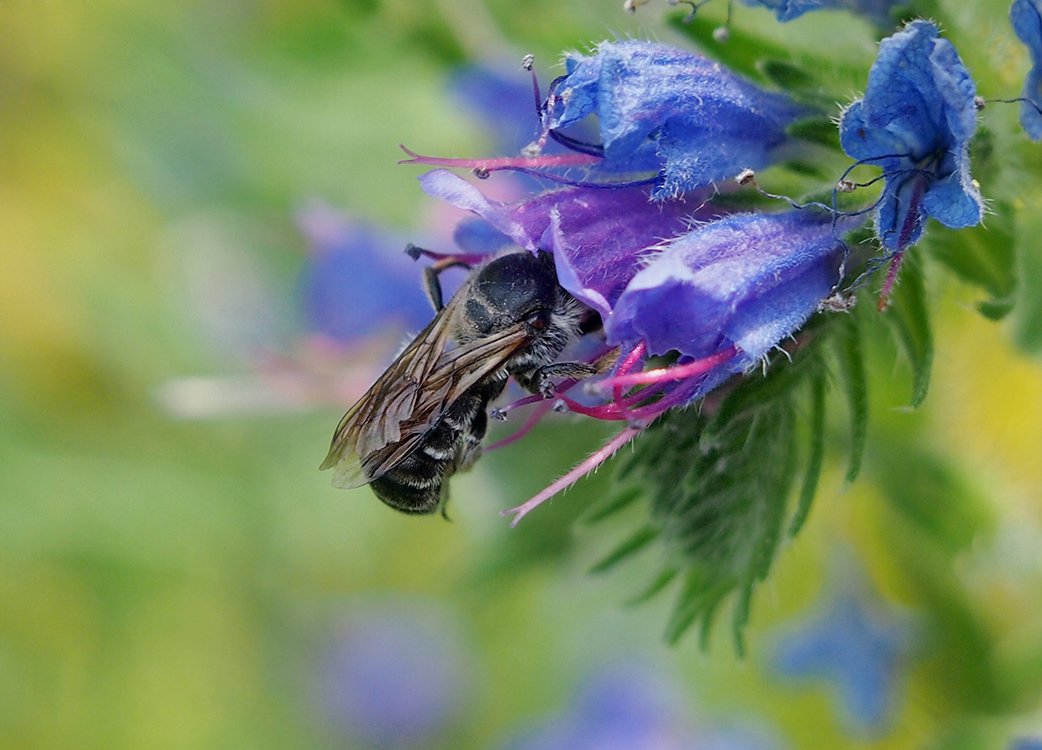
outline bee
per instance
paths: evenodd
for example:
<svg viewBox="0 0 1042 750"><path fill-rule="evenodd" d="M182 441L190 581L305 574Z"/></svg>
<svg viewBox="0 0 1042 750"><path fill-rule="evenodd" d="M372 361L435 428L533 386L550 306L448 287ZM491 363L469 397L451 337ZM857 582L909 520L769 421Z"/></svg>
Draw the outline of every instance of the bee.
<svg viewBox="0 0 1042 750"><path fill-rule="evenodd" d="M575 336L595 329L600 319L559 285L551 255L519 252L501 256L475 269L447 304L443 305L437 267L426 269L428 292L437 314L338 423L322 470L335 468L332 485L346 489L367 484L384 503L407 514L429 514L437 510L446 496L447 480L455 473L466 470L478 459L487 427L489 403L500 395L511 375L523 388L550 398L554 392L553 378L584 378L598 372L592 364L555 361Z"/></svg>

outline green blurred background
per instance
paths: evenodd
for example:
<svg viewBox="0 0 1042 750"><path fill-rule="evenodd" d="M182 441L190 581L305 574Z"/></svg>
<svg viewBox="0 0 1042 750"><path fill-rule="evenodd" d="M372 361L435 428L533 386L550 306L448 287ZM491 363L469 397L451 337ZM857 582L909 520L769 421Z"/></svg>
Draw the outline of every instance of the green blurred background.
<svg viewBox="0 0 1042 750"><path fill-rule="evenodd" d="M451 70L465 61L512 65L532 51L547 82L561 51L620 34L671 39L654 4L628 16L619 2L382 0L152 4L103 0L4 0L0 10L0 746L16 748L367 747L370 740L338 721L322 698L331 645L354 614L398 601L441 612L460 647L461 703L419 747L498 748L523 727L566 710L579 684L604 664L633 659L669 679L696 728L734 721L765 727L777 747L1002 747L1042 726L1042 366L1012 343L1038 341L1037 298L1022 290L1028 313L997 325L973 310L979 292L931 275L938 354L928 403L909 413L907 368L886 343L876 343L869 469L851 488L842 484L842 466L829 466L807 529L787 546L755 601L747 658L737 659L724 632L704 654L693 637L672 650L661 642L669 598L630 608L624 604L659 568L658 548L605 577L587 570L619 541L622 532L572 523L587 503L608 491L610 472L604 471L509 530L497 512L528 497L600 443L606 430L566 419L546 424L524 442L490 456L454 486L453 522L396 515L363 490L336 492L316 469L342 407L308 404L202 420L175 418L157 394L181 377L249 377L258 351L292 352L301 325L298 279L308 248L292 217L302 202L316 197L345 212L408 235L432 211L415 184L418 169L395 165L400 141L427 153L476 156L494 148L480 124L445 93ZM827 682L785 683L772 674L769 655L779 629L813 615L840 581L834 569L852 566L879 604L911 622L915 633L885 729L851 734ZM1005 3L983 2L947 7L982 42L964 55L995 72L988 95L1018 91L1027 60L1004 25ZM875 51L871 28L848 18L808 19L780 30L766 14L748 11L739 21L788 44L819 45L824 28L844 57L868 68ZM1022 206L1039 205L1038 181L1016 187ZM1018 228L1022 237L1038 237L1042 219L1028 215Z"/></svg>

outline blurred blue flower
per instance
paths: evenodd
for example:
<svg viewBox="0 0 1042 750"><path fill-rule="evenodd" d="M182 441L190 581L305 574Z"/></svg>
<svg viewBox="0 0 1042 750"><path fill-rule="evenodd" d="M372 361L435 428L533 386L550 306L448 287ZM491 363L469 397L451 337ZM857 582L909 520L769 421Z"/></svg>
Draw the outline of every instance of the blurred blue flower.
<svg viewBox="0 0 1042 750"><path fill-rule="evenodd" d="M693 712L683 687L663 669L653 669L651 665L637 662L620 662L600 669L581 686L570 705L559 715L534 728L520 734L505 744L503 750L772 750L780 746L767 731L743 727L699 728L692 719Z"/></svg>
<svg viewBox="0 0 1042 750"><path fill-rule="evenodd" d="M507 743L504 750L689 750L697 747L692 728L687 720L679 697L682 693L679 685L646 666L634 663L624 663L605 668L587 680L563 714Z"/></svg>
<svg viewBox="0 0 1042 750"><path fill-rule="evenodd" d="M1042 736L1038 737L1024 737L1016 739L1010 746L1008 750L1042 750Z"/></svg>
<svg viewBox="0 0 1042 750"><path fill-rule="evenodd" d="M831 601L826 610L781 639L775 650L774 667L782 677L800 680L821 678L833 683L836 700L844 718L857 731L876 732L885 728L896 706L896 696L910 649L911 630L900 618L875 606L862 595L846 590Z"/></svg>
<svg viewBox="0 0 1042 750"><path fill-rule="evenodd" d="M808 12L820 10L848 10L865 16L879 23L885 23L890 20L890 13L897 0L741 0L746 5L752 7L762 7L774 12L778 20L784 22L793 20Z"/></svg>
<svg viewBox="0 0 1042 750"><path fill-rule="evenodd" d="M445 612L423 601L361 602L348 614L328 652L321 669L322 706L331 723L368 748L418 748L433 745L460 717L472 679L472 669L459 630Z"/></svg>
<svg viewBox="0 0 1042 750"><path fill-rule="evenodd" d="M839 129L842 147L850 157L882 167L886 183L876 217L876 231L885 249L898 252L915 243L920 237L926 217L932 217L949 227L960 228L980 223L983 211L983 199L970 175L969 142L977 127L976 89L972 79L951 43L938 37L936 25L920 19L881 43L879 55L871 70L865 97L849 106L842 115Z"/></svg>
<svg viewBox="0 0 1042 750"><path fill-rule="evenodd" d="M543 124L551 136L567 139L562 130L596 115L600 136L599 144L574 145L577 150L604 157L593 169L614 172L658 172L659 179L652 196L659 200L733 177L746 168L759 169L771 163L786 140L785 129L802 111L784 96L763 91L715 62L693 53L646 41L601 42L594 55L571 55L565 60L566 74L552 83L545 105Z"/></svg>
<svg viewBox="0 0 1042 750"><path fill-rule="evenodd" d="M1023 96L1027 101L1021 103L1020 120L1023 128L1030 138L1037 141L1042 139L1042 65L1042 0L1014 0L1010 10L1011 23L1018 37L1028 48L1032 61L1032 68L1025 81Z"/></svg>
<svg viewBox="0 0 1042 750"><path fill-rule="evenodd" d="M455 70L449 83L450 92L473 114L481 120L494 139L497 149L504 153L518 153L538 136L540 125L531 82L516 69L510 73L503 72L500 68L483 65L468 65Z"/></svg>
<svg viewBox="0 0 1042 750"><path fill-rule="evenodd" d="M418 264L404 252L406 241L385 230L379 230L360 222L355 222L323 203L311 202L297 213L298 226L309 242L311 249L302 277L302 297L309 330L347 344L371 337L383 329L389 329L398 335L407 330L418 330L431 318L432 309L422 290Z"/></svg>

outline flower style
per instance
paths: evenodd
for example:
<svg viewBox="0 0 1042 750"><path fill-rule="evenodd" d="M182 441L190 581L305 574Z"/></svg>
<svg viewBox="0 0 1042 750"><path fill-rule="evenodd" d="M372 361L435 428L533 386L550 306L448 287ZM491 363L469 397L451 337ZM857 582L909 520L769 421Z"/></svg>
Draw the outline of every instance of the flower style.
<svg viewBox="0 0 1042 750"><path fill-rule="evenodd" d="M1020 121L1025 131L1032 140L1042 140L1042 0L1014 0L1010 10L1011 23L1018 37L1028 47L1032 61L1032 68L1026 79L1023 94L1025 101L1021 103Z"/></svg>
<svg viewBox="0 0 1042 750"><path fill-rule="evenodd" d="M765 92L705 57L659 44L638 41L602 42L594 55L570 55L566 60L566 75L552 83L544 108L543 125L549 135L578 149L604 158L595 168L608 172L625 173L656 171L660 175L652 197L662 199L733 177L745 168L760 169L773 161L786 140L785 129L802 111L784 96ZM575 144L561 131L593 115L597 117L601 144Z"/></svg>
<svg viewBox="0 0 1042 750"><path fill-rule="evenodd" d="M971 176L968 144L977 127L976 87L951 42L939 38L935 24L920 19L881 43L879 55L870 72L866 96L845 109L840 124L840 140L845 153L861 162L881 166L886 181L876 217L876 230L883 247L896 254L915 243L921 236L925 219L929 216L952 228L963 228L981 223L984 202Z"/></svg>

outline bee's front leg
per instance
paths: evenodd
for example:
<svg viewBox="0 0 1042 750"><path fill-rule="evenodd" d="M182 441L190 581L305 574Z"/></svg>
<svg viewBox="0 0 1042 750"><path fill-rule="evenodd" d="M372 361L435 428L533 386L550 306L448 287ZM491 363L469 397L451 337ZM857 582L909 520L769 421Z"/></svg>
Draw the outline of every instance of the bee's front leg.
<svg viewBox="0 0 1042 750"><path fill-rule="evenodd" d="M429 251L409 243L404 252L417 261L423 254L437 258L436 262L430 266L424 268L424 289L436 313L440 312L444 306L443 293L439 277L442 271L450 268L459 267L470 269L471 265L453 256L439 257Z"/></svg>
<svg viewBox="0 0 1042 750"><path fill-rule="evenodd" d="M548 399L556 396L556 386L552 379L557 378L573 379L577 380L589 377L598 373L599 369L591 364L579 362L563 362L544 365L534 370L522 385L533 393L537 393Z"/></svg>

